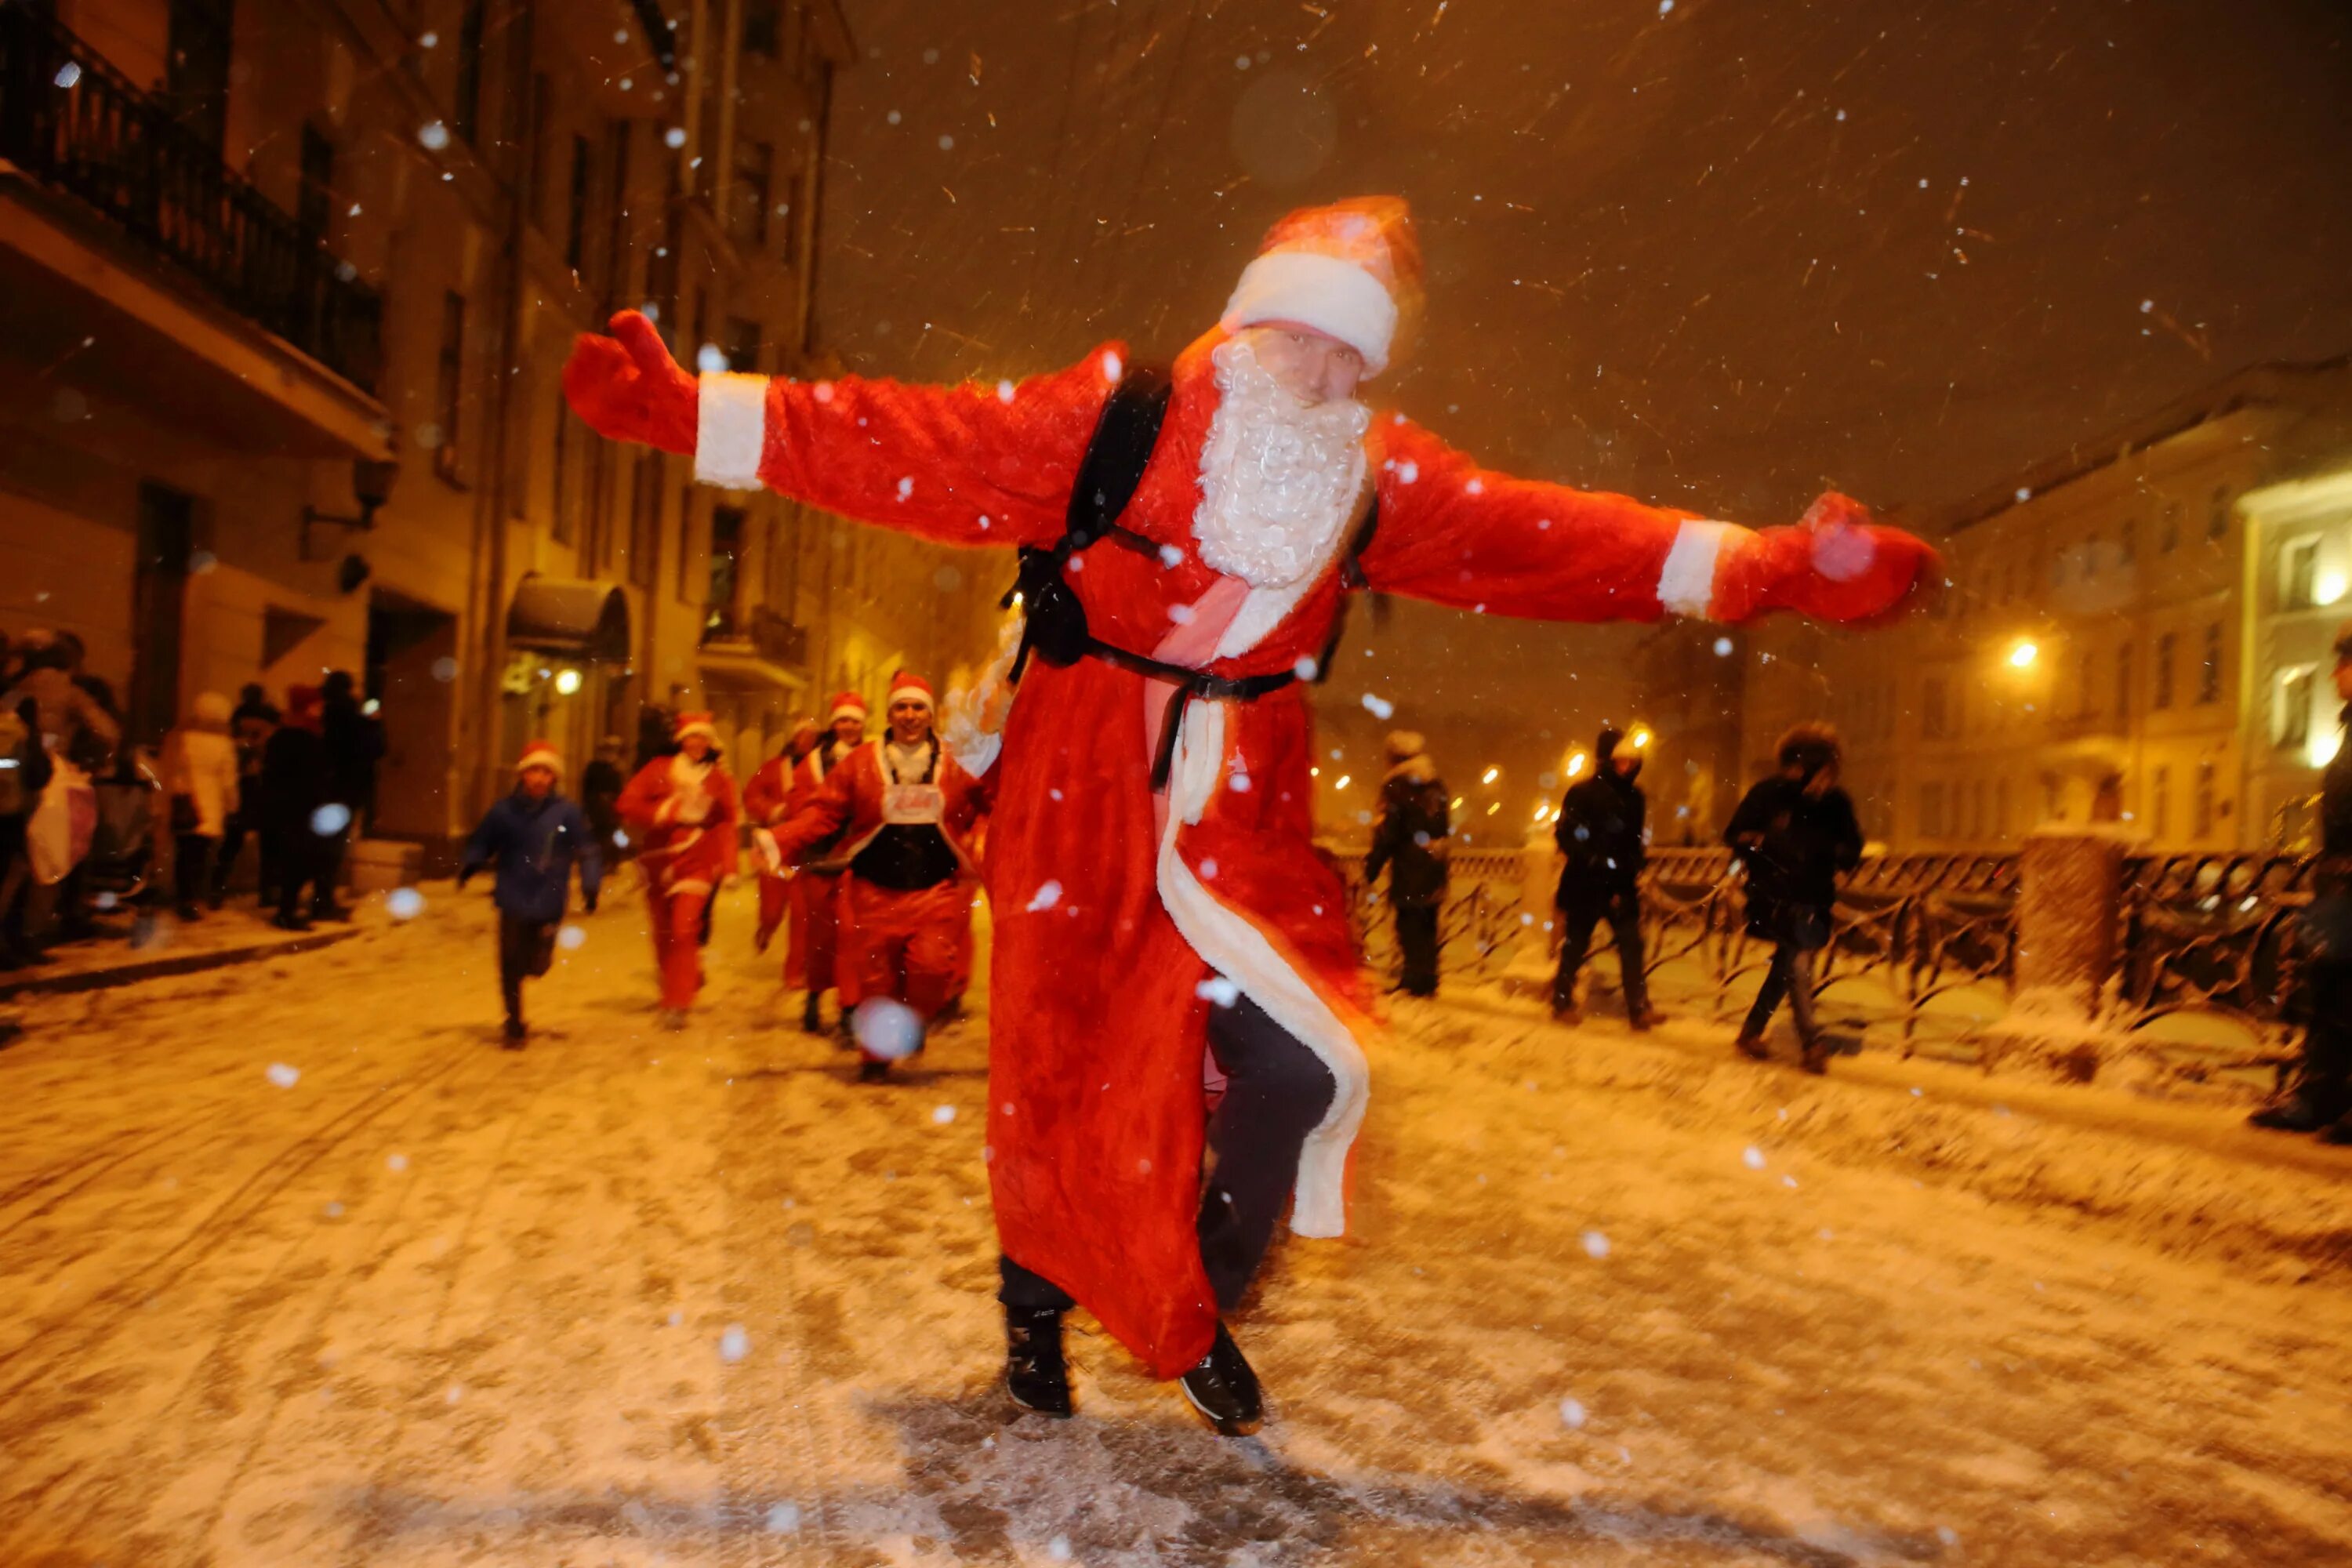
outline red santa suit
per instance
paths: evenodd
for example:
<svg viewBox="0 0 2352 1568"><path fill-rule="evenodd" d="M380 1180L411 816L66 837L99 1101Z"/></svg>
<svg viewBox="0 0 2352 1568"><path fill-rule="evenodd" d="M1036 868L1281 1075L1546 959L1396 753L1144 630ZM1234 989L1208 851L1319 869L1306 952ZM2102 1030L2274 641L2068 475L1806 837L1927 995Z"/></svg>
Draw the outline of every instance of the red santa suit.
<svg viewBox="0 0 2352 1568"><path fill-rule="evenodd" d="M763 830L783 820L797 760L788 749L762 763L742 784L741 802L745 823L752 829L752 847L757 861L758 922L755 931L755 949L763 952L783 922L790 908L791 870L773 857L772 837L764 837ZM783 979L789 987L800 984L788 957Z"/></svg>
<svg viewBox="0 0 2352 1568"><path fill-rule="evenodd" d="M840 840L830 858L848 868L836 899L839 945L835 976L845 1012L873 994L904 1001L928 1021L953 996L971 921L971 879L977 874L968 840L983 805L984 790L933 735L915 748L898 748L887 734L864 742L830 773L822 791L775 833L778 850L788 860L827 840ZM893 700L916 689L903 674L893 687Z"/></svg>
<svg viewBox="0 0 2352 1568"><path fill-rule="evenodd" d="M1301 684L1325 652L1344 594L1358 585L1487 614L1557 619L1653 621L1668 613L1739 622L1777 608L1844 621L1890 611L1933 560L1909 535L1867 525L1853 503L1825 497L1801 527L1759 531L1486 469L1400 414L1330 405L1329 419L1355 418L1343 494L1307 470L1294 483L1249 416L1267 395L1243 329L1289 321L1358 347L1378 371L1418 263L1400 203L1374 201L1297 215L1275 230L1219 326L1181 353L1157 444L1120 522L1148 547L1098 541L1064 570L1097 639L1231 684L1196 687L1181 711L1167 790L1154 794L1154 758L1171 688L1109 658L1029 665L993 755L963 756L993 788L987 885L993 916L989 1143L995 1214L1005 1253L1073 1294L1165 1378L1196 1363L1213 1342L1216 1315L1196 1236L1203 1145L1203 1061L1209 1009L1241 994L1318 1055L1338 1088L1298 1161L1291 1228L1311 1237L1341 1233L1346 1159L1364 1111L1373 1017L1339 879L1314 852L1308 708ZM691 412L678 402L679 372L648 325L615 320L629 346L584 338L565 374L572 404L599 430L693 453L701 479L739 489L762 485L818 507L947 544L1051 547L1063 538L1076 474L1129 352L1108 342L1063 371L1027 380L935 388L852 377L810 382L721 374L702 377ZM1348 549L1370 500L1379 524L1350 572Z"/></svg>
<svg viewBox="0 0 2352 1568"><path fill-rule="evenodd" d="M616 806L638 844L637 860L646 880L662 1007L680 1012L691 1006L702 982L698 947L700 923L712 889L735 869L740 808L736 788L714 750L698 764L683 753L650 760L625 787ZM675 733L681 742L697 733L716 740L715 724L707 711L680 714Z"/></svg>

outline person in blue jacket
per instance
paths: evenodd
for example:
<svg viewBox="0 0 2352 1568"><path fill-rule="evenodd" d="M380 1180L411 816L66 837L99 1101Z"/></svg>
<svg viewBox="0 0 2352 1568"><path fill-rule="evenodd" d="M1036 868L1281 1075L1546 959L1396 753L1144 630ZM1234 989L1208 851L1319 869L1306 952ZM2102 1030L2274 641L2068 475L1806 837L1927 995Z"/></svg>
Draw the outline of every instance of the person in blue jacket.
<svg viewBox="0 0 2352 1568"><path fill-rule="evenodd" d="M516 789L491 806L468 840L457 880L459 887L483 868L495 865L500 984L506 1013L504 1028L507 1048L521 1049L526 1035L521 1008L522 980L545 974L551 965L557 932L565 912L572 868L577 865L585 910L594 911L603 871L598 844L580 807L559 792L562 758L547 742L532 742L518 760Z"/></svg>

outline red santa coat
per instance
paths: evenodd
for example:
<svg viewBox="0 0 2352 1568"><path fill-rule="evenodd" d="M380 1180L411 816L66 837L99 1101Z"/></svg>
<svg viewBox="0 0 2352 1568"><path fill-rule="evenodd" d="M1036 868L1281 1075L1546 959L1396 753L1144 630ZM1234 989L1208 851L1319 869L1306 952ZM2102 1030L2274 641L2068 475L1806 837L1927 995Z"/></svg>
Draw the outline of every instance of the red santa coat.
<svg viewBox="0 0 2352 1568"><path fill-rule="evenodd" d="M866 740L824 777L821 785L801 802L774 835L780 855L788 864L817 844L839 833L842 842L826 858L838 863L849 863L885 825L885 797L888 783L882 759L882 740ZM986 787L961 765L942 744L935 779L944 796L940 830L965 873L978 871L969 839L985 806Z"/></svg>
<svg viewBox="0 0 2352 1568"><path fill-rule="evenodd" d="M1093 658L1065 668L1032 662L992 758L966 757L994 786L986 882L994 916L988 1150L999 1235L1008 1255L1071 1291L1163 1378L1200 1359L1217 1316L1194 1231L1204 1131L1202 1069L1208 1015L1227 979L1318 1055L1338 1085L1330 1111L1303 1151L1292 1228L1310 1237L1342 1231L1345 1159L1364 1110L1371 1005L1347 924L1343 886L1312 848L1309 720L1297 685L1247 701L1193 701L1185 716L1168 797L1156 800L1150 783L1157 725L1139 674ZM1906 536L1881 530L1868 568L1831 579L1813 570L1811 535L1791 528L1756 533L1675 511L1488 472L1401 416L1379 415L1366 439L1381 523L1360 564L1369 587L1491 614L1579 620L1654 620L1669 609L1735 621L1779 606L1840 620L1882 613L1903 597L1927 555ZM1061 536L1076 473L1126 353L1111 343L1065 371L1024 382L938 389L855 378L813 384L732 375L703 377L694 448L700 478L743 489L759 483L822 508L948 544L1048 545ZM1210 334L1181 355L1160 439L1122 522L1160 547L1157 555L1101 543L1075 558L1067 574L1097 637L1149 654L1211 594L1247 587L1202 561L1192 531L1217 391ZM1204 668L1229 679L1313 668L1340 608L1341 547L1291 589L1250 589ZM582 412L622 429L585 378L567 382ZM674 420L653 438L679 441Z"/></svg>
<svg viewBox="0 0 2352 1568"><path fill-rule="evenodd" d="M653 889L660 894L705 893L735 870L740 807L734 782L714 757L697 785L682 754L651 759L625 786L616 807L638 844L637 862Z"/></svg>

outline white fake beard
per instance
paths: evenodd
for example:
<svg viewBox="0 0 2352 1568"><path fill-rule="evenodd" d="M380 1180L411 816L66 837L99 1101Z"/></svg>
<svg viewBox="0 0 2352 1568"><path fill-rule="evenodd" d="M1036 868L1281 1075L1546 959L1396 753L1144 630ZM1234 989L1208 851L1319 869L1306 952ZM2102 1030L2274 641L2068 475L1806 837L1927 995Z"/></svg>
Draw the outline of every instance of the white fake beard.
<svg viewBox="0 0 2352 1568"><path fill-rule="evenodd" d="M1204 447L1199 479L1203 497L1192 523L1203 562L1257 588L1281 588L1298 583L1321 568L1356 512L1368 469L1363 442L1371 412L1352 398L1303 407L1256 359L1247 341L1236 337L1218 346L1212 355L1220 398Z"/></svg>

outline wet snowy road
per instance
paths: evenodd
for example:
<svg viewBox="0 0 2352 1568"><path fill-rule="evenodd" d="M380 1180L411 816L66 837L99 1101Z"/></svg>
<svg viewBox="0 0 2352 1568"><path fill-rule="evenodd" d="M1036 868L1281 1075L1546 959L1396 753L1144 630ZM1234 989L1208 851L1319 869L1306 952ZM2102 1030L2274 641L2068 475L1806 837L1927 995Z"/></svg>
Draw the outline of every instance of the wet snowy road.
<svg viewBox="0 0 2352 1568"><path fill-rule="evenodd" d="M992 1381L999 1348L982 1144L983 1023L954 1026L899 1085L861 1089L748 951L748 900L722 909L704 1010L686 1035L656 1034L638 908L616 901L535 992L532 1048L497 1050L487 901L441 886L419 921L298 958L22 1005L27 1034L0 1063L0 1563L401 1565L1040 1563L2306 1563L2352 1553L2352 1154L2236 1131L2229 1115L1866 1058L1821 1082L1732 1060L1724 1031L1680 1024L1643 1043L1602 1024L1570 1035L1496 1002L1412 1005L1379 1057L1349 1240L1289 1246L1238 1335L1267 1380L1276 1413L1261 1440L1222 1442L1098 1334L1075 1338L1082 1415L1066 1426L1010 1420Z"/></svg>

